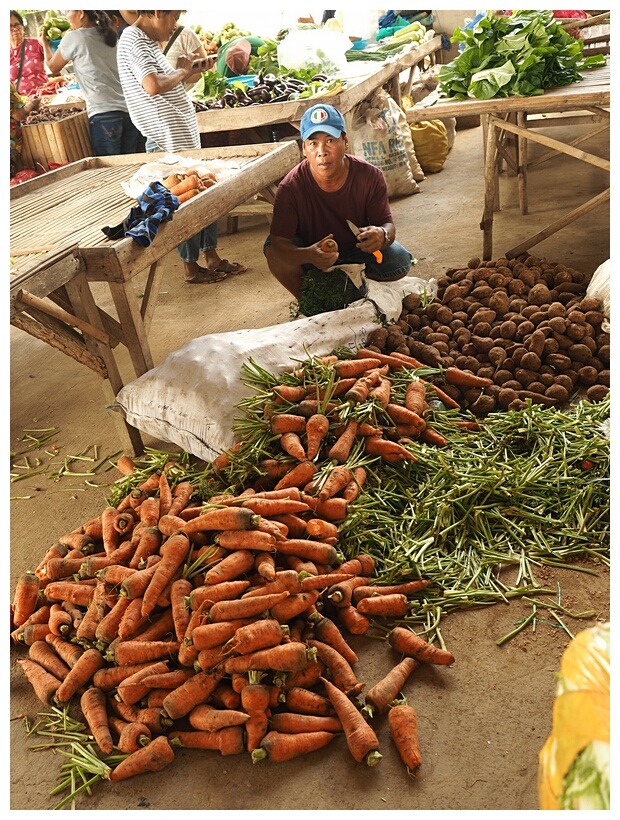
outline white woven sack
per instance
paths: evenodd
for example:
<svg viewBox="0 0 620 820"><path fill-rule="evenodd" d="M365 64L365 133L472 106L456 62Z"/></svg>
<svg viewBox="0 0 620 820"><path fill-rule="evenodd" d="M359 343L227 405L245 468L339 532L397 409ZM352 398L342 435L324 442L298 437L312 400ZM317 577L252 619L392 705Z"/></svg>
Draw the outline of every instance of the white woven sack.
<svg viewBox="0 0 620 820"><path fill-rule="evenodd" d="M587 297L599 299L603 305L603 311L606 318L610 320L610 285L611 263L609 258L597 268L593 275L587 288L586 295Z"/></svg>
<svg viewBox="0 0 620 820"><path fill-rule="evenodd" d="M409 293L426 291L434 296L437 288L436 281L427 282L411 275L396 282L379 284L370 280L368 297L343 309L260 329L247 329L198 337L167 356L162 363L121 389L111 409L120 412L129 424L161 441L171 442L204 461L210 462L221 452L234 444L233 418L242 415L234 406L254 392L241 381L241 366L250 359L268 372L278 375L294 368L296 362L305 360L311 355L327 355L336 347L347 346L352 350L364 345L368 336L380 320L394 321L400 316L403 298Z"/></svg>

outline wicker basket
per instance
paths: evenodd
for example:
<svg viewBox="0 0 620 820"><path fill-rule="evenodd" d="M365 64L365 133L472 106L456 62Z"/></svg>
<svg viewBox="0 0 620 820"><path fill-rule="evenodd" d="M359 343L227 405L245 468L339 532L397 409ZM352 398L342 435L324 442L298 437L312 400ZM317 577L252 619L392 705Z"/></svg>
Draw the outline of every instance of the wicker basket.
<svg viewBox="0 0 620 820"><path fill-rule="evenodd" d="M22 126L23 144L21 159L23 167L39 171L43 168L46 172L50 170L50 163L58 164L69 163L93 155L90 137L88 116L85 110L59 120Z"/></svg>

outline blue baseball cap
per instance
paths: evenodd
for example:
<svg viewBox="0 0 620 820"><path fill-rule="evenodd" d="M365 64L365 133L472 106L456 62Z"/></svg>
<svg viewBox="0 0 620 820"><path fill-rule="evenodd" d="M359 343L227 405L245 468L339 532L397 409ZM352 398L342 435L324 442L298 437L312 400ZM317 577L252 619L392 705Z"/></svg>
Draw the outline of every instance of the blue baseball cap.
<svg viewBox="0 0 620 820"><path fill-rule="evenodd" d="M344 118L340 112L333 106L321 104L317 104L305 111L300 122L300 134L303 142L316 132L324 132L338 139L346 130Z"/></svg>

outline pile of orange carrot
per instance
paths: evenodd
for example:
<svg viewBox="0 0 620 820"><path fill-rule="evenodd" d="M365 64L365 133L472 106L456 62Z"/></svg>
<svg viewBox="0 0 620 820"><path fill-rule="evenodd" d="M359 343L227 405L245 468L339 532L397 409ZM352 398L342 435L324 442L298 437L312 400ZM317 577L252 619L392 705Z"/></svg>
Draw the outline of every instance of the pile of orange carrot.
<svg viewBox="0 0 620 820"><path fill-rule="evenodd" d="M38 565L18 579L11 604L11 638L20 652L20 666L42 703L60 707L78 704L103 759L114 750L127 756L109 770L109 780L119 780L170 765L178 748L207 749L226 755L249 753L254 761L284 761L319 749L341 734L354 760L372 767L382 759L376 717L388 714L390 734L411 774L421 763L415 710L399 697L410 674L422 663L451 665L454 655L428 643L400 622L414 598L430 584L423 579L387 586L373 579L374 559L366 554L346 560L339 550L338 521L344 514L329 507L336 495L324 486L313 496L289 480L293 470L236 494L226 493L207 499L171 462L132 487L121 501L63 536L46 551ZM350 636L369 634L376 621L385 624L394 667L388 676L368 687L356 675L357 656L349 644ZM131 475L135 465L125 456L117 464L123 475ZM314 445L305 432L303 465Z"/></svg>
<svg viewBox="0 0 620 820"><path fill-rule="evenodd" d="M192 170L185 173L175 173L168 176L163 182L164 187L168 188L172 194L178 198L179 204L183 203L199 193L213 186L217 181L216 175L211 172L200 172L196 170Z"/></svg>

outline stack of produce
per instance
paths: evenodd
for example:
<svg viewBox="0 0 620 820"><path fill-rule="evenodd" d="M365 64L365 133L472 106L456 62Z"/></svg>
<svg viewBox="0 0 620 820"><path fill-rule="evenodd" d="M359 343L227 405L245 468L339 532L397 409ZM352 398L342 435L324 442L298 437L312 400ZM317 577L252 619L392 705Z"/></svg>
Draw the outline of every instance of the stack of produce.
<svg viewBox="0 0 620 820"><path fill-rule="evenodd" d="M439 281L437 297L425 300L415 293L404 298L402 315L396 324L374 330L368 340L369 350L384 353L405 353L432 367L445 368L444 375L435 380L451 398L453 407L465 407L481 417L497 409L519 409L528 399L546 406L563 405L582 390L591 401L600 401L610 390L610 336L601 301L586 296L587 277L576 269L525 254L515 259L500 258L485 263L474 257L466 266L449 270ZM453 366L464 372L460 377L452 373Z"/></svg>
<svg viewBox="0 0 620 820"><path fill-rule="evenodd" d="M231 82L213 72L205 72L202 77L192 89L192 97L197 110L205 110L284 102L301 99L330 97L341 92L344 86L341 80L330 80L326 74L290 70L276 75L271 73L265 74L260 73L251 81L236 80Z"/></svg>
<svg viewBox="0 0 620 820"><path fill-rule="evenodd" d="M45 36L51 41L58 42L71 27L69 21L61 11L54 10L47 11L44 19L43 28L45 32Z"/></svg>
<svg viewBox="0 0 620 820"><path fill-rule="evenodd" d="M64 108L49 106L40 108L35 112L31 113L24 122L25 125L32 125L47 122L57 122L73 115L82 113L84 109L79 107L71 107Z"/></svg>
<svg viewBox="0 0 620 820"><path fill-rule="evenodd" d="M178 200L179 204L182 204L203 191L207 190L217 182L217 178L214 172L193 170L186 173L174 173L168 176L162 183Z"/></svg>

